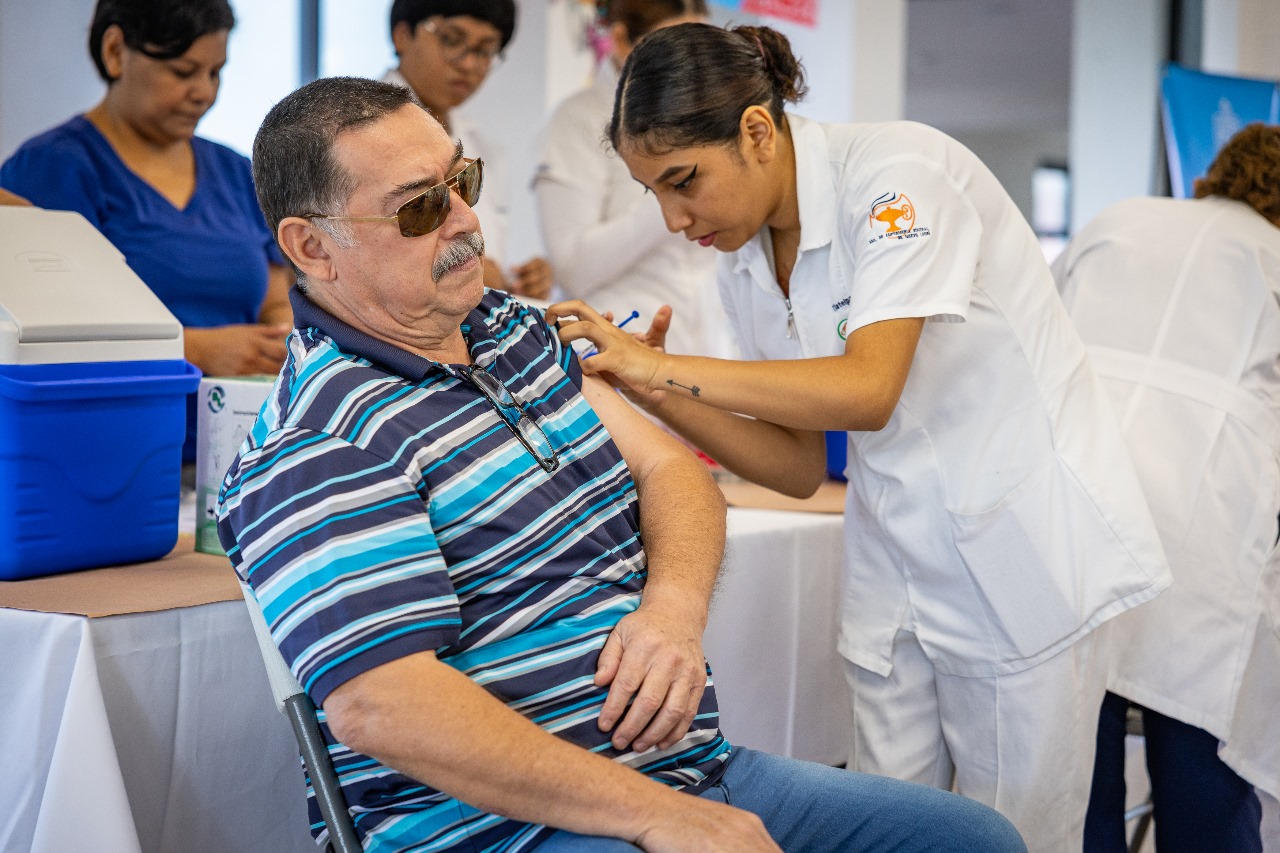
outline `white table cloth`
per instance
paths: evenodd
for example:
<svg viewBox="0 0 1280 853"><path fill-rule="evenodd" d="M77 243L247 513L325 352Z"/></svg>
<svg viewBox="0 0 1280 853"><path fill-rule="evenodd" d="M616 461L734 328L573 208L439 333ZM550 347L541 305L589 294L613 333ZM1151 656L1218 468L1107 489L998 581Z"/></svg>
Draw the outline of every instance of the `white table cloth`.
<svg viewBox="0 0 1280 853"><path fill-rule="evenodd" d="M710 663L721 708L721 728L731 743L833 765L845 764L851 742L852 711L837 646L843 538L842 516L749 509L730 509L725 564L704 637L704 651Z"/></svg>
<svg viewBox="0 0 1280 853"><path fill-rule="evenodd" d="M7 771L0 776L0 800L6 807L0 822L0 850L39 853L190 853L240 851L283 853L316 851L307 829L304 785L292 733L285 718L276 711L243 602L223 602L172 610L96 618L0 609L0 646L6 658L0 689L0 748Z"/></svg>
<svg viewBox="0 0 1280 853"><path fill-rule="evenodd" d="M0 775L0 850L40 853L227 853L308 853L316 849L308 833L303 782L291 729L274 705L243 602L231 601L162 611L95 618L0 608L0 645L5 661L0 686L0 750L7 771ZM851 717L835 646L841 538L839 516L758 510L731 509L728 554L705 640L721 703L723 728L732 743L833 763L844 761Z"/></svg>

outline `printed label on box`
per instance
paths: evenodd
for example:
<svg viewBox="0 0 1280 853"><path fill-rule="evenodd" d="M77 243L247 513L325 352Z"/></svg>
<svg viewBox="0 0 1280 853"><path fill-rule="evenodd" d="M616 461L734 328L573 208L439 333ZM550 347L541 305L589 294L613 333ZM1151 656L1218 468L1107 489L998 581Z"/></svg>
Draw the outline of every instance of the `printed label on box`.
<svg viewBox="0 0 1280 853"><path fill-rule="evenodd" d="M200 384L197 413L196 503L196 526L195 549L203 553L224 554L216 529L216 500L224 476L256 421L258 413L273 387L275 376L251 376L247 377L204 377Z"/></svg>

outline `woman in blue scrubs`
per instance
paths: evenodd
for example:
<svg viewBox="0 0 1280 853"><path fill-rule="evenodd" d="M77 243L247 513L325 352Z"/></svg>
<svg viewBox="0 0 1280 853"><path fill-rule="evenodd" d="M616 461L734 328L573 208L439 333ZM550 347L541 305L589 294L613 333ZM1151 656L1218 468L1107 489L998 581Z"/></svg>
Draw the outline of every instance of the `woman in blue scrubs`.
<svg viewBox="0 0 1280 853"><path fill-rule="evenodd" d="M286 293L291 279L256 202L248 159L222 145L194 136L197 124L215 102L234 16L226 0L99 0L88 36L91 58L108 88L101 102L88 111L25 142L0 169L0 185L44 208L79 211L121 251L127 262L183 324L185 357L207 374L227 376L277 372L292 319ZM194 459L194 413L189 409L185 460Z"/></svg>

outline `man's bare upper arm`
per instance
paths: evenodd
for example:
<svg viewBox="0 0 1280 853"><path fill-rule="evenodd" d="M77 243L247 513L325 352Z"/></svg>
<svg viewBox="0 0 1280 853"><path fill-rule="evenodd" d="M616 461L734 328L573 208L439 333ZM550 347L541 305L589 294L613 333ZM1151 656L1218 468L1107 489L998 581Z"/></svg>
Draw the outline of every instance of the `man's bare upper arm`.
<svg viewBox="0 0 1280 853"><path fill-rule="evenodd" d="M607 383L597 377L584 376L583 394L612 437L638 484L642 483L643 479L654 466L666 461L690 461L701 465L691 451L644 416Z"/></svg>

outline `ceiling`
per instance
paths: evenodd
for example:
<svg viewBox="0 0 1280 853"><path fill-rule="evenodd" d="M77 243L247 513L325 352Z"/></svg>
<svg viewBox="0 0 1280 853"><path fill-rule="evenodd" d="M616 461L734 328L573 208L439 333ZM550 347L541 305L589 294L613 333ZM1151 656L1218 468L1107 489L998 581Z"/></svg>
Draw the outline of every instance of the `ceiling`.
<svg viewBox="0 0 1280 853"><path fill-rule="evenodd" d="M1072 0L908 0L906 117L931 124L949 133L978 132L1068 130Z"/></svg>

